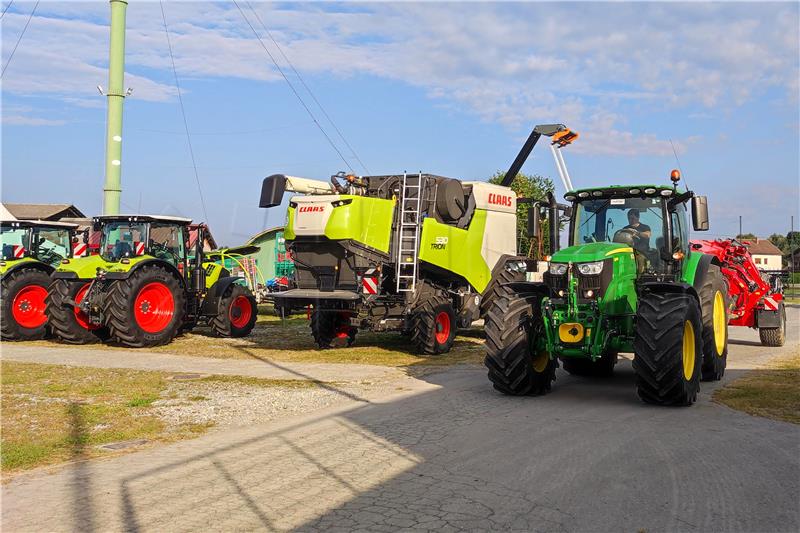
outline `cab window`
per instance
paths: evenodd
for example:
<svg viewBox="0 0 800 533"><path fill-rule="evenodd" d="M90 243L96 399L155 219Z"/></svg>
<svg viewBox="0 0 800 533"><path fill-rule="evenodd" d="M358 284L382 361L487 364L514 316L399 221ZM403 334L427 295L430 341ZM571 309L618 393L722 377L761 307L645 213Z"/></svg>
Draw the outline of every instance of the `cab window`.
<svg viewBox="0 0 800 533"><path fill-rule="evenodd" d="M184 228L180 225L152 223L150 230L150 237L149 248L150 254L157 258L161 259L170 263L174 266L183 265L185 254L185 247Z"/></svg>

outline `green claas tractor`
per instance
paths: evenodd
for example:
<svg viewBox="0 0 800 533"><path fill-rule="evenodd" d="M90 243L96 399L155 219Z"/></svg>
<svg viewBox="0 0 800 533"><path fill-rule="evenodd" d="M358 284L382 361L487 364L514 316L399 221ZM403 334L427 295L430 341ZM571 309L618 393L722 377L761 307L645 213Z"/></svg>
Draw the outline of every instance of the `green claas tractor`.
<svg viewBox="0 0 800 533"><path fill-rule="evenodd" d="M255 299L242 278L231 277L226 269L217 263L207 261L203 249L204 235L199 235L192 250L188 244L188 226L192 220L175 217L135 215L100 216L94 219L95 230L101 231L100 254L72 260L64 260L52 275L47 304L47 313L52 331L63 342L81 344L107 339L129 347L147 347L168 343L180 332L187 331L199 323L209 324L216 335L238 337L248 335L255 325L257 311Z"/></svg>
<svg viewBox="0 0 800 533"><path fill-rule="evenodd" d="M72 243L77 225L56 222L15 220L13 221L0 221L0 239L2 243L2 260L0 260L0 270L2 287L0 317L0 330L3 340L33 340L43 338L47 332L47 317L45 313L45 301L50 280L50 275L62 260L72 256Z"/></svg>
<svg viewBox="0 0 800 533"><path fill-rule="evenodd" d="M488 376L497 390L510 395L535 395L550 392L559 360L570 374L608 375L613 371L619 352L632 352L638 394L644 402L666 405L690 405L696 400L700 380L720 380L726 366L728 310L727 288L717 257L700 253L690 246L687 206L691 209L694 231L708 230L708 215L706 198L678 188L680 174L673 170L672 185L611 186L576 189L569 187L564 208L569 215L569 246L558 251L557 239L543 283L515 282L504 296L495 301L485 320ZM530 224L537 227L543 219L537 205L531 208Z"/></svg>

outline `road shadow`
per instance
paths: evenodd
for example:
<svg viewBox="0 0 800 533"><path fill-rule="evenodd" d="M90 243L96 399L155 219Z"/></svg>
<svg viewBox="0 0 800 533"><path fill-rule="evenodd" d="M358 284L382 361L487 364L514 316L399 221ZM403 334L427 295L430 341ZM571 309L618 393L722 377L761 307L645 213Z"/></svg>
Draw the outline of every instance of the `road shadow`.
<svg viewBox="0 0 800 533"><path fill-rule="evenodd" d="M74 462L70 472L72 480L72 514L75 530L91 532L96 530L94 505L92 497L84 498L83 496L92 494L93 484L91 471L85 448L88 435L84 411L85 407L82 402L72 401L67 406L70 430L68 440L70 451L70 459Z"/></svg>

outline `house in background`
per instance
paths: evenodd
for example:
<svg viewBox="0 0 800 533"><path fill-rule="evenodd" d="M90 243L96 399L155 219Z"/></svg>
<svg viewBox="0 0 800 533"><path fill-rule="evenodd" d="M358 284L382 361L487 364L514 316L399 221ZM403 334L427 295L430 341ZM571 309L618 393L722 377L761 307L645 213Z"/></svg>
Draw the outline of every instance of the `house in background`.
<svg viewBox="0 0 800 533"><path fill-rule="evenodd" d="M780 249L767 239L758 238L749 241L748 249L757 267L761 270L782 270L782 253Z"/></svg>
<svg viewBox="0 0 800 533"><path fill-rule="evenodd" d="M3 202L4 207L16 218L20 220L34 220L61 221L65 218L77 218L82 219L87 218L85 214L72 204L35 204L9 203Z"/></svg>

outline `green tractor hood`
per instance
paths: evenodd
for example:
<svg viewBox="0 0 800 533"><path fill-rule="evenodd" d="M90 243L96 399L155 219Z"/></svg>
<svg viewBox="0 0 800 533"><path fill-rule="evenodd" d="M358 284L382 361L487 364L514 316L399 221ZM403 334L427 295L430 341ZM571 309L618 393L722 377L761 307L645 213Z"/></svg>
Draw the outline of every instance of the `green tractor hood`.
<svg viewBox="0 0 800 533"><path fill-rule="evenodd" d="M560 250L552 256L551 261L557 263L575 263L599 261L604 260L618 253L633 252L632 247L619 243L597 242L595 243L588 243L583 245L573 246Z"/></svg>

